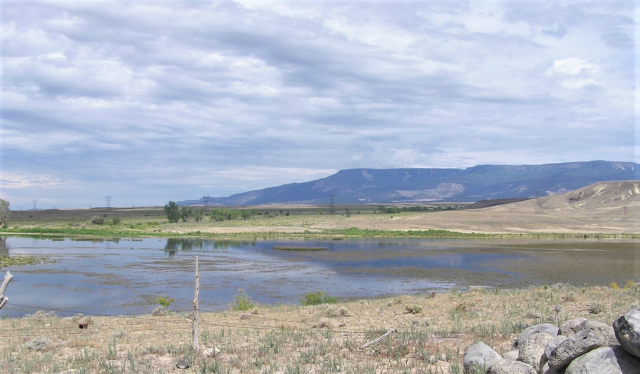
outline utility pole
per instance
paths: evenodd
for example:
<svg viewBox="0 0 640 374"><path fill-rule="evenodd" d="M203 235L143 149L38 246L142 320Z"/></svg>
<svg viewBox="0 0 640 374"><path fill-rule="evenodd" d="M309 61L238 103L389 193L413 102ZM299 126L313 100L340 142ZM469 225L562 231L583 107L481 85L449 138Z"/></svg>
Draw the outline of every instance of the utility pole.
<svg viewBox="0 0 640 374"><path fill-rule="evenodd" d="M210 197L207 194L206 196L202 196L204 197L202 198L205 204L205 208L206 207L208 206L208 202Z"/></svg>
<svg viewBox="0 0 640 374"><path fill-rule="evenodd" d="M334 202L335 198L335 192L331 191L329 194L330 205L329 210L330 214L334 214L335 212Z"/></svg>
<svg viewBox="0 0 640 374"><path fill-rule="evenodd" d="M106 196L107 206L107 208L110 208L111 207L110 203L111 199L111 196Z"/></svg>
<svg viewBox="0 0 640 374"><path fill-rule="evenodd" d="M33 199L32 202L33 200L33 210L37 210L37 199Z"/></svg>

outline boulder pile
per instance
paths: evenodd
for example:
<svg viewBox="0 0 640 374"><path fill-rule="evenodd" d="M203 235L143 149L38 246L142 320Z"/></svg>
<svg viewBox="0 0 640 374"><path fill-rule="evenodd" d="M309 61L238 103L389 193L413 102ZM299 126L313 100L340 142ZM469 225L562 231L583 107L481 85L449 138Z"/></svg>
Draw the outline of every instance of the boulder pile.
<svg viewBox="0 0 640 374"><path fill-rule="evenodd" d="M551 324L541 324L529 327L517 337L512 350L501 355L483 342L479 342L470 347L464 355L463 362L465 372L469 374L603 374L640 374L640 311L632 309L612 323L612 327L601 322L582 318L568 320L559 327Z"/></svg>

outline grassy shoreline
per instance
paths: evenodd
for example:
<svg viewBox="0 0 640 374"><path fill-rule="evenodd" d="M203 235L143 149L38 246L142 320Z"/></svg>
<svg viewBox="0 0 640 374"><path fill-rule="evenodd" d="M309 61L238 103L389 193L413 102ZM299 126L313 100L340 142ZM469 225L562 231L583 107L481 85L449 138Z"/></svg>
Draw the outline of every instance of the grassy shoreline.
<svg viewBox="0 0 640 374"><path fill-rule="evenodd" d="M226 233L216 233L196 231L182 232L137 230L117 228L110 229L102 228L59 228L31 227L29 228L12 228L0 230L0 235L29 236L114 238L138 238L149 237L172 238L193 238L227 240L237 239L241 240L252 239L256 240L289 239L333 239L337 240L348 238L392 238L457 239L535 239L539 238L558 239L640 239L640 234L622 233L576 233L556 232L502 233L481 233L431 229L427 230L381 230L352 228L348 229L326 229L310 231L309 230L288 232L270 231L253 231Z"/></svg>
<svg viewBox="0 0 640 374"><path fill-rule="evenodd" d="M416 373L460 374L462 370L462 355L468 347L478 341L483 341L501 353L508 351L517 334L530 325L547 322L558 325L571 318L584 317L609 324L632 306L640 308L640 285L632 284L626 290L607 287L578 287L557 285L515 290L485 289L481 288L462 292L455 290L441 294L402 296L341 302L337 304L308 306L259 306L253 311L230 310L200 314L200 349L217 347L220 352L208 358L191 348L191 325L189 315L177 313L166 316L106 317L94 316L88 329L78 330L77 318L61 318L40 312L22 319L0 319L0 366L9 373L39 372L88 373L169 373L175 371L175 364L183 357L193 366L186 373L343 373L347 374ZM362 345L382 335L391 328L398 330L379 343L361 350Z"/></svg>

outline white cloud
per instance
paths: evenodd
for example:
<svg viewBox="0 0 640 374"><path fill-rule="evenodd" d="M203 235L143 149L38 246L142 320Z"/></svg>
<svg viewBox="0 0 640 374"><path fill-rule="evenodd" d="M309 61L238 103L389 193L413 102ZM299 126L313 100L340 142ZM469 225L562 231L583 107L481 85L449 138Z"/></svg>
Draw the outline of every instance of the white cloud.
<svg viewBox="0 0 640 374"><path fill-rule="evenodd" d="M84 199L82 205L103 194L127 196L126 205L195 198L193 190L216 197L289 182L300 182L325 176L337 170L354 167L463 167L481 163L530 163L597 159L634 160L635 59L628 37L634 23L628 4L607 2L433 1L318 2L241 0L234 2L153 1L132 3L113 0L105 2L4 1L2 30L2 126L0 133L2 170L21 170L29 176L47 175L52 182L71 181L85 192L68 196L57 194L55 199ZM12 197L29 204L34 186L50 183L27 177L11 177Z"/></svg>
<svg viewBox="0 0 640 374"><path fill-rule="evenodd" d="M61 179L52 176L47 174L30 174L22 172L8 171L2 171L0 174L0 190L9 189L45 188L60 187L64 185Z"/></svg>
<svg viewBox="0 0 640 374"><path fill-rule="evenodd" d="M588 76L596 74L600 72L600 68L597 64L591 63L587 61L577 57L573 57L568 59L556 60L553 62L553 66L546 71L546 75L552 75L559 74L566 75L575 76L579 75Z"/></svg>

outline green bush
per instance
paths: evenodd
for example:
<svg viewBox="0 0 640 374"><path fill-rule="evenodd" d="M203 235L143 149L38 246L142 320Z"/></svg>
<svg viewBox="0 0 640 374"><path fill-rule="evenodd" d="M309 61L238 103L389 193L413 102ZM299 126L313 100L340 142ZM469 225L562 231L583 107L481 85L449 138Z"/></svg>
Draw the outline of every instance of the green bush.
<svg viewBox="0 0 640 374"><path fill-rule="evenodd" d="M94 217L93 219L92 217L91 223L95 225L104 225L105 223L105 221L103 217Z"/></svg>
<svg viewBox="0 0 640 374"><path fill-rule="evenodd" d="M238 311L246 311L254 308L255 304L249 296L244 293L244 290L239 290L240 293L234 296L234 301L230 305L230 309Z"/></svg>
<svg viewBox="0 0 640 374"><path fill-rule="evenodd" d="M175 300L171 298L167 298L163 296L161 296L156 299L156 300L159 305L163 307L168 308Z"/></svg>
<svg viewBox="0 0 640 374"><path fill-rule="evenodd" d="M325 292L319 291L314 293L315 292L308 293L304 295L303 299L301 299L301 303L306 306L309 305L330 304L334 304L337 302L337 298L328 296Z"/></svg>
<svg viewBox="0 0 640 374"><path fill-rule="evenodd" d="M111 225L116 225L120 224L121 220L119 217L113 217L111 221Z"/></svg>

